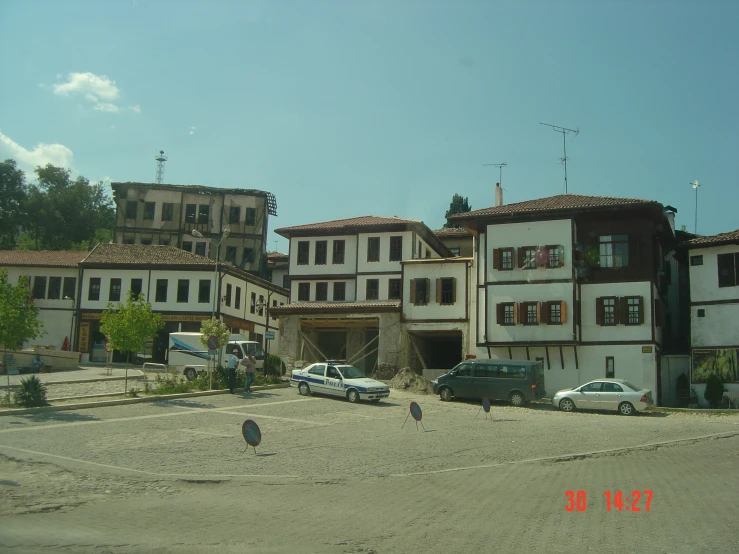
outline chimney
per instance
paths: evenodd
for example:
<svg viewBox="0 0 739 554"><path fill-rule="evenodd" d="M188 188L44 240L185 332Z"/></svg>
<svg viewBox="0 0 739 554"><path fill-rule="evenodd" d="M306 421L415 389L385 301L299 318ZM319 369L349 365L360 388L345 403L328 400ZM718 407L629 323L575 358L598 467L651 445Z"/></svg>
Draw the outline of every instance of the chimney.
<svg viewBox="0 0 739 554"><path fill-rule="evenodd" d="M495 207L499 207L503 205L503 192L500 183L496 183L495 192Z"/></svg>

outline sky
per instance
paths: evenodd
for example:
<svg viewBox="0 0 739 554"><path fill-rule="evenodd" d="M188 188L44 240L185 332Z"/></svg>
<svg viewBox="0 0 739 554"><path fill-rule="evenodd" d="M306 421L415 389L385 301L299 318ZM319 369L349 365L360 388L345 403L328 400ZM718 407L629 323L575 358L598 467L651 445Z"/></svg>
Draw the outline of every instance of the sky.
<svg viewBox="0 0 739 554"><path fill-rule="evenodd" d="M164 182L266 190L277 197L278 216L270 218L269 250L287 251L286 240L271 232L276 228L365 215L392 216L423 220L432 229L440 228L454 193L467 197L473 210L494 205L494 187L501 174L494 164L507 163L501 173L505 204L564 193L563 136L542 122L578 131L567 135L568 193L651 199L678 208L677 224L695 232L696 194L691 182L699 181L697 233L708 235L737 229L739 134L739 2L728 0L554 0L550 1L290 0L107 0L0 0L0 51L5 52L0 80L0 159L14 158L33 180L33 168L48 163L65 166L91 180L155 182L157 151L166 152Z"/></svg>

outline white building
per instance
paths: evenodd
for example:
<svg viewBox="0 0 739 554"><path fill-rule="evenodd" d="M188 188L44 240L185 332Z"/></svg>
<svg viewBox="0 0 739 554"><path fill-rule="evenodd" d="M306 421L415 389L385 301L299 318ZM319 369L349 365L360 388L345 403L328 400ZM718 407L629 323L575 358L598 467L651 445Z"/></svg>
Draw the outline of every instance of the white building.
<svg viewBox="0 0 739 554"><path fill-rule="evenodd" d="M732 393L739 392L739 300L739 230L693 239L687 242L689 254L690 287L691 355L692 359L691 384L696 390L700 405L707 405L704 396L706 377L711 373L718 373L725 383L725 388Z"/></svg>
<svg viewBox="0 0 739 554"><path fill-rule="evenodd" d="M502 193L498 193L496 206L450 217L449 221L461 225L475 236L475 298L471 300L474 337L469 350L482 358L541 359L546 369L546 387L548 394L601 377L624 378L652 390L657 400L660 395L660 361L664 307L659 276L663 269L665 248L674 244L674 233L662 205L652 201L568 194L507 205L502 205Z"/></svg>

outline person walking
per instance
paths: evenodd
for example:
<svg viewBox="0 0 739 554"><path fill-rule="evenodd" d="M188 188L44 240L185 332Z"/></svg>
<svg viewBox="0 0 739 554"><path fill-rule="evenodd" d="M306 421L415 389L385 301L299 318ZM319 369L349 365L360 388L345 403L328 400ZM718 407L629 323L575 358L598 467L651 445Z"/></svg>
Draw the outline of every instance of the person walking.
<svg viewBox="0 0 739 554"><path fill-rule="evenodd" d="M233 353L227 354L227 371L228 387L233 395L236 384L236 370L239 360Z"/></svg>
<svg viewBox="0 0 739 554"><path fill-rule="evenodd" d="M250 392L250 388L255 378L256 366L256 360L252 352L249 352L246 358L243 359L242 362L245 366L245 388L246 392Z"/></svg>

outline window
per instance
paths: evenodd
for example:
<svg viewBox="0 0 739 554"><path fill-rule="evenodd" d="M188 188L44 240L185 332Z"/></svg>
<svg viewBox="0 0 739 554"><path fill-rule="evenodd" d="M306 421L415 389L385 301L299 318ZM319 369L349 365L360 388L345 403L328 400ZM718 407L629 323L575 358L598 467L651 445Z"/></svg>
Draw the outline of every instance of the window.
<svg viewBox="0 0 739 554"><path fill-rule="evenodd" d="M259 295L259 300L257 304L258 310L258 315L263 316L264 316L264 312L265 300L263 295Z"/></svg>
<svg viewBox="0 0 739 554"><path fill-rule="evenodd" d="M206 243L204 242L198 242L196 243L195 244L195 254L206 257Z"/></svg>
<svg viewBox="0 0 739 554"><path fill-rule="evenodd" d="M717 256L718 270L718 287L731 287L739 285L737 267L739 264L739 252L735 253L727 254L720 254Z"/></svg>
<svg viewBox="0 0 739 554"><path fill-rule="evenodd" d="M137 219L137 215L138 201L127 201L126 208L126 219Z"/></svg>
<svg viewBox="0 0 739 554"><path fill-rule="evenodd" d="M411 300L414 305L426 305L429 301L429 296L430 280L423 278L411 279L411 289L410 294Z"/></svg>
<svg viewBox="0 0 739 554"><path fill-rule="evenodd" d="M544 367L544 358L542 357L536 357L535 360L536 362L540 363L542 368ZM552 368L547 368L550 369Z"/></svg>
<svg viewBox="0 0 739 554"><path fill-rule="evenodd" d="M622 305L625 312L625 317L622 322L626 325L638 325L643 323L642 297L626 297L622 299L623 305Z"/></svg>
<svg viewBox="0 0 739 554"><path fill-rule="evenodd" d="M472 376L473 364L469 363L463 363L459 365L454 369L456 376L468 377Z"/></svg>
<svg viewBox="0 0 739 554"><path fill-rule="evenodd" d="M178 279L177 296L177 303L185 303L189 302L189 279Z"/></svg>
<svg viewBox="0 0 739 554"><path fill-rule="evenodd" d="M449 249L453 257L459 257L461 251L459 247L451 247Z"/></svg>
<svg viewBox="0 0 739 554"><path fill-rule="evenodd" d="M316 241L315 256L315 265L326 265L327 261L327 240Z"/></svg>
<svg viewBox="0 0 739 554"><path fill-rule="evenodd" d="M288 289L290 288L290 278L288 274L284 275L283 276L282 283L282 287Z"/></svg>
<svg viewBox="0 0 739 554"><path fill-rule="evenodd" d="M235 290L234 305L235 309L240 309L241 299L241 287L236 286Z"/></svg>
<svg viewBox="0 0 739 554"><path fill-rule="evenodd" d="M380 258L380 237L369 237L368 240L367 258L367 262L379 262Z"/></svg>
<svg viewBox="0 0 739 554"><path fill-rule="evenodd" d="M586 392L590 393L595 392L600 392L602 389L602 382L594 382L596 383L591 383L580 388L581 393L582 392Z"/></svg>
<svg viewBox="0 0 739 554"><path fill-rule="evenodd" d="M628 235L608 235L600 237L600 268L618 268L628 266L629 260L629 239Z"/></svg>
<svg viewBox="0 0 739 554"><path fill-rule="evenodd" d="M245 211L245 224L248 226L253 226L255 225L256 215L256 209L254 208L246 208Z"/></svg>
<svg viewBox="0 0 739 554"><path fill-rule="evenodd" d="M89 284L88 297L88 301L98 301L100 296L101 278L90 278Z"/></svg>
<svg viewBox="0 0 739 554"><path fill-rule="evenodd" d="M308 265L309 261L310 243L307 241L298 241L298 246L297 265Z"/></svg>
<svg viewBox="0 0 739 554"><path fill-rule="evenodd" d="M273 300L272 303L272 307L276 308L278 304L277 305L277 300ZM272 318L270 319L277 320L278 318L278 316L274 314L270 316Z"/></svg>
<svg viewBox="0 0 739 554"><path fill-rule="evenodd" d="M240 221L240 216L241 208L238 206L231 206L229 209L229 218L228 220L229 224L238 224Z"/></svg>
<svg viewBox="0 0 739 554"><path fill-rule="evenodd" d="M316 285L316 294L315 301L328 301L328 282L317 282Z"/></svg>
<svg viewBox="0 0 739 554"><path fill-rule="evenodd" d="M390 239L390 254L389 261L398 261L402 260L402 248L403 236L391 236Z"/></svg>
<svg viewBox="0 0 739 554"><path fill-rule="evenodd" d="M333 247L332 264L343 264L345 255L345 240L333 240Z"/></svg>
<svg viewBox="0 0 739 554"><path fill-rule="evenodd" d="M76 277L65 277L63 283L63 298L69 298L74 299L76 296Z"/></svg>
<svg viewBox="0 0 739 554"><path fill-rule="evenodd" d="M379 300L379 279L368 279L366 283L366 300Z"/></svg>
<svg viewBox="0 0 739 554"><path fill-rule="evenodd" d="M607 383L603 383L603 385L602 392L606 392L619 393L623 392L623 388L617 383L609 382L605 382ZM613 373L613 368L612 371Z"/></svg>
<svg viewBox="0 0 739 554"><path fill-rule="evenodd" d="M605 378L614 378L615 374L615 364L614 357L610 356L605 358L606 367L605 368Z"/></svg>
<svg viewBox="0 0 739 554"><path fill-rule="evenodd" d="M251 294L250 309L250 313L255 315L256 311L256 293L252 292Z"/></svg>
<svg viewBox="0 0 739 554"><path fill-rule="evenodd" d="M196 219L196 215L197 207L195 204L187 204L185 211L185 221L189 223L195 223Z"/></svg>
<svg viewBox="0 0 739 554"><path fill-rule="evenodd" d="M690 265L693 266L699 266L703 265L703 255L693 255L695 256L690 256Z"/></svg>
<svg viewBox="0 0 739 554"><path fill-rule="evenodd" d="M153 220L155 215L155 202L145 202L144 207L144 220Z"/></svg>
<svg viewBox="0 0 739 554"><path fill-rule="evenodd" d="M514 266L514 248L500 248L498 249L494 249L493 254L493 268L498 270L505 271L512 270Z"/></svg>
<svg viewBox="0 0 739 554"><path fill-rule="evenodd" d="M121 292L122 282L120 278L112 278L110 281L109 297L109 301L114 302L119 302L121 298Z"/></svg>
<svg viewBox="0 0 739 554"><path fill-rule="evenodd" d="M158 241L158 244L161 245L170 245L171 241L171 238L169 237L160 237Z"/></svg>
<svg viewBox="0 0 739 554"><path fill-rule="evenodd" d="M172 221L173 217L173 203L163 203L161 213L161 221Z"/></svg>
<svg viewBox="0 0 739 554"><path fill-rule="evenodd" d="M254 249L252 248L244 248L243 250L242 263L246 264L250 264L254 262Z"/></svg>
<svg viewBox="0 0 739 554"><path fill-rule="evenodd" d="M422 245L421 241L418 241L418 243L417 254L418 258L422 258Z"/></svg>
<svg viewBox="0 0 739 554"><path fill-rule="evenodd" d="M151 245L152 243L152 239L150 238L143 238L140 240L140 244L145 245Z"/></svg>
<svg viewBox="0 0 739 554"><path fill-rule="evenodd" d="M547 261L546 265L550 268L554 268L561 267L563 264L562 256L560 254L560 247L556 245L545 246L545 251L547 255Z"/></svg>
<svg viewBox="0 0 739 554"><path fill-rule="evenodd" d="M321 364L322 365L317 365L308 370L308 373L311 374L319 376L324 376L326 366Z"/></svg>
<svg viewBox="0 0 739 554"><path fill-rule="evenodd" d="M232 295L232 287L231 283L226 285L225 300L225 305L229 307L230 307L231 303Z"/></svg>
<svg viewBox="0 0 739 554"><path fill-rule="evenodd" d="M227 246L226 251L225 260L226 262L230 262L235 264L236 260L237 248L234 246Z"/></svg>
<svg viewBox="0 0 739 554"><path fill-rule="evenodd" d="M540 320L540 306L538 302L524 302L519 304L520 313L519 316L519 320L525 325L538 325Z"/></svg>
<svg viewBox="0 0 739 554"><path fill-rule="evenodd" d="M541 322L551 325L559 325L566 322L566 303L562 301L548 301L541 303Z"/></svg>
<svg viewBox="0 0 739 554"><path fill-rule="evenodd" d="M705 317L705 309L698 309L697 312L697 317L701 318Z"/></svg>
<svg viewBox="0 0 739 554"><path fill-rule="evenodd" d="M167 302L168 283L168 279L157 279L156 283L155 302L163 302L161 303Z"/></svg>
<svg viewBox="0 0 739 554"><path fill-rule="evenodd" d="M47 299L60 299L61 293L62 277L50 277L49 280L48 294Z"/></svg>
<svg viewBox="0 0 739 554"><path fill-rule="evenodd" d="M192 241L183 241L182 244L182 249L189 252L192 252L193 245Z"/></svg>
<svg viewBox="0 0 739 554"><path fill-rule="evenodd" d="M392 300L397 299L401 299L402 295L402 284L401 286L402 280L400 279L389 279L389 291L388 298Z"/></svg>
<svg viewBox="0 0 739 554"><path fill-rule="evenodd" d="M334 282L333 287L333 301L345 301L346 283L344 282Z"/></svg>
<svg viewBox="0 0 739 554"><path fill-rule="evenodd" d="M455 303L455 297L456 289L455 284L456 278L443 278L436 280L436 285L437 303L444 305L450 305Z"/></svg>
<svg viewBox="0 0 739 554"><path fill-rule="evenodd" d="M123 240L123 244L129 244L127 245L134 244L135 244L135 239L133 238L124 238Z"/></svg>
<svg viewBox="0 0 739 554"><path fill-rule="evenodd" d="M32 297L35 299L45 299L46 297L47 277L38 277L34 277Z"/></svg>
<svg viewBox="0 0 739 554"><path fill-rule="evenodd" d="M534 269L537 267L536 258L536 246L525 246L518 249L518 267L525 269Z"/></svg>
<svg viewBox="0 0 739 554"><path fill-rule="evenodd" d="M298 288L298 301L310 301L310 283L299 283Z"/></svg>
<svg viewBox="0 0 739 554"><path fill-rule="evenodd" d="M499 303L496 305L497 315L497 323L504 326L515 325L517 322L516 312L515 307L515 303L511 302L505 303Z"/></svg>
<svg viewBox="0 0 739 554"><path fill-rule="evenodd" d="M204 205L198 205L198 217L197 224L207 224L209 221L209 210L210 206L206 204Z"/></svg>
<svg viewBox="0 0 739 554"><path fill-rule="evenodd" d="M142 286L143 282L142 279L131 279L130 285L130 289L137 298L142 291Z"/></svg>
<svg viewBox="0 0 739 554"><path fill-rule="evenodd" d="M598 325L607 326L616 325L618 321L617 303L618 299L615 297L601 297L596 299L596 322Z"/></svg>

